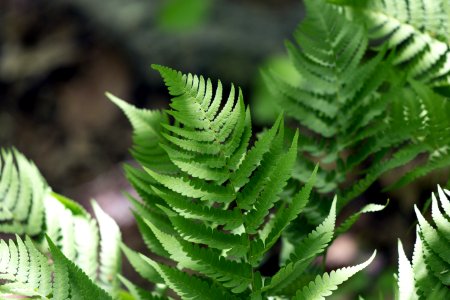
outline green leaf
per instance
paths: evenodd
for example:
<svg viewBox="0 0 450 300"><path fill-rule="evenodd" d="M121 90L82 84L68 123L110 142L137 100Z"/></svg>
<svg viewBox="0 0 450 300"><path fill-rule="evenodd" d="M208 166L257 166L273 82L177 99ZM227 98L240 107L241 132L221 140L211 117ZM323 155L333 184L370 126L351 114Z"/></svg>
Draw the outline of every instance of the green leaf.
<svg viewBox="0 0 450 300"><path fill-rule="evenodd" d="M0 296L8 293L30 297L41 297L41 299L49 299L52 292L52 273L47 258L38 251L31 240L27 237L24 243L17 235L16 240L17 246L11 239L8 244L3 240L0 241Z"/></svg>
<svg viewBox="0 0 450 300"><path fill-rule="evenodd" d="M354 214L348 217L336 230L336 235L339 235L348 231L352 226L360 217L362 214L376 212L381 211L386 208L389 203L389 199L385 205L373 204L368 204L364 206L361 210Z"/></svg>
<svg viewBox="0 0 450 300"><path fill-rule="evenodd" d="M133 128L133 146L131 153L136 160L143 165L148 168L162 172L171 173L178 171L176 167L170 160L167 154L162 148L160 144L163 140L162 133L162 123L166 122L168 116L158 111L153 111L145 109L138 109L108 92L106 96L124 112L129 120Z"/></svg>
<svg viewBox="0 0 450 300"><path fill-rule="evenodd" d="M333 291L337 289L337 286L341 284L347 280L355 274L368 266L373 260L376 254L376 250L369 259L365 262L356 266L338 269L338 270L326 273L322 276L317 276L315 280L310 282L310 283L299 290L296 295L293 299L298 300L304 299L306 300L315 299L319 300L331 295Z"/></svg>
<svg viewBox="0 0 450 300"><path fill-rule="evenodd" d="M235 297L213 285L208 284L207 282L195 276L191 276L186 273L176 269L157 263L151 259L147 259L148 263L159 273L169 287L175 291L178 295L184 299L236 299Z"/></svg>
<svg viewBox="0 0 450 300"><path fill-rule="evenodd" d="M117 276L121 269L121 253L120 249L121 237L120 229L113 219L106 214L94 200L92 206L99 224L100 238L100 251L99 264L98 281L101 287L114 297L116 296L119 291L119 282Z"/></svg>
<svg viewBox="0 0 450 300"><path fill-rule="evenodd" d="M399 266L398 277L399 299L411 299L409 300L419 299L416 293L414 276L414 272L412 267L404 252L402 244L399 239L398 244L398 248L399 258L398 262Z"/></svg>
<svg viewBox="0 0 450 300"><path fill-rule="evenodd" d="M50 189L34 164L28 161L24 156L14 149L10 150L1 149L0 158L0 231L6 233L26 234L31 236L35 236L42 233L44 224L44 199L50 195Z"/></svg>
<svg viewBox="0 0 450 300"><path fill-rule="evenodd" d="M105 299L113 299L105 291L98 286L78 267L74 263L67 259L64 255L52 241L47 236L47 241L55 264L54 285L59 290L55 290L54 297L58 299L63 299L62 294L66 295L70 295L70 299L78 299L82 300L91 298L100 300ZM62 291L65 287L66 291Z"/></svg>
<svg viewBox="0 0 450 300"><path fill-rule="evenodd" d="M284 266L271 278L270 285L268 285L262 290L269 290L272 292L278 292L296 280L304 271L313 259L316 256L323 252L325 247L332 241L336 218L336 207L337 197L334 198L329 214L325 220L313 231L297 245L295 245L294 251Z"/></svg>

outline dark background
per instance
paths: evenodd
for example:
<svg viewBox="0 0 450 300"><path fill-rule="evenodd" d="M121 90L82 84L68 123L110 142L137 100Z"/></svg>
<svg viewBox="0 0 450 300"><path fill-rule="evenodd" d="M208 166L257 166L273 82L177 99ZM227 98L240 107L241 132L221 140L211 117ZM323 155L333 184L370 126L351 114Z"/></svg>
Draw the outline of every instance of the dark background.
<svg viewBox="0 0 450 300"><path fill-rule="evenodd" d="M228 84L232 82L242 87L247 104L252 99L256 103L261 88L259 82L259 68L268 61L284 53L283 41L289 38L304 14L301 2L296 0L227 0L171 0L107 0L2 0L0 4L0 147L14 146L34 161L55 191L68 196L88 207L89 200L94 197L100 204L121 226L126 243L137 250L143 248L126 201L121 193L130 189L124 178L121 168L122 163L130 159L131 128L124 116L103 94L108 91L141 107L154 108L166 107L169 99L161 79L150 67L151 63L163 64L183 71L204 75ZM368 273L357 278L350 284L375 297L380 289L391 288L393 271L396 267L396 238L402 238L410 255L414 234L412 203L419 203L419 208L428 197L439 175L435 174L391 195L381 194L380 190L391 178L386 175L342 214L347 215L369 201L382 204L389 196L392 202L384 212L364 217L350 233L337 240L329 255L329 267L361 262L361 257L376 248L382 251ZM127 277L135 277L126 266ZM354 296L344 293L340 298L345 299ZM388 265L393 269L382 272Z"/></svg>

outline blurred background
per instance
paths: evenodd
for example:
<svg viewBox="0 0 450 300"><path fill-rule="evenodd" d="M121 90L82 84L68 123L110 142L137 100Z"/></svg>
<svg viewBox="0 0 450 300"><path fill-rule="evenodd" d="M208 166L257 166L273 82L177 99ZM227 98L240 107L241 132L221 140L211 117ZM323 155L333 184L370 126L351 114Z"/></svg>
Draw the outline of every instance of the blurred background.
<svg viewBox="0 0 450 300"><path fill-rule="evenodd" d="M123 177L121 164L130 159L131 129L125 117L103 94L108 91L140 107L163 108L167 106L169 98L159 76L149 67L155 63L221 80L224 84L234 83L243 89L247 103L253 102L252 110L258 112L258 99L270 97L263 85L259 73L260 68L268 64L289 74L290 70L286 63L283 41L289 38L305 13L300 0L96 0L1 0L0 5L0 147L14 146L35 162L54 190L75 200L87 207L90 199L95 198L100 204L120 225L126 242L130 247L143 250L143 245L122 192L131 190ZM410 186L391 196L391 203L385 211L362 219L350 233L337 240L329 254L329 267L361 262L360 256L377 247L381 252L367 274L362 274L349 284L363 294L377 297L381 288L385 293L392 289L392 271L396 269L396 239L401 237L410 253L414 233L412 204L428 198L436 180L436 175ZM379 193L384 181L389 182L389 176L386 176L369 191L370 202L385 203L388 195ZM256 120L261 128L272 117L257 114ZM342 214L347 215L363 205L367 199L362 199ZM338 299L353 299L355 295L344 290ZM125 266L126 275L140 282L136 275Z"/></svg>

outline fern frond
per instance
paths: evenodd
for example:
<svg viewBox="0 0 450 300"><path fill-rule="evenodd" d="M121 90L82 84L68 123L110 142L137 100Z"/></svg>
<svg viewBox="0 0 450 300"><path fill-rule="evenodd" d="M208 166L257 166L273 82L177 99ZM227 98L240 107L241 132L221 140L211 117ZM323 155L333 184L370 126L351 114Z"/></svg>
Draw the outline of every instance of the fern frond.
<svg viewBox="0 0 450 300"><path fill-rule="evenodd" d="M377 40L385 40L388 47L396 50L396 57L393 64L406 68L408 75L433 85L448 85L450 72L450 54L448 48L448 37L450 28L449 7L445 0L428 1L424 0L415 0L411 1L401 0L389 0L385 1L377 0L368 0L365 5L360 5L350 12L355 19L361 18L367 24L371 38ZM343 3L352 5L352 3Z"/></svg>
<svg viewBox="0 0 450 300"><path fill-rule="evenodd" d="M150 259L146 260L164 279L168 286L184 299L239 299L226 292L226 290L220 289L216 286L209 283L195 276L190 276L186 273L174 268L170 268L164 265L157 263Z"/></svg>
<svg viewBox="0 0 450 300"><path fill-rule="evenodd" d="M337 200L336 197L333 201L328 217L310 233L297 245L295 247L293 252L285 264L272 278L270 284L263 288L275 292L282 290L296 280L304 271L308 266L314 257L323 252L326 247L332 240L334 232L336 217L336 204Z"/></svg>
<svg viewBox="0 0 450 300"><path fill-rule="evenodd" d="M230 288L232 292L242 292L249 286L252 281L252 270L251 265L244 263L240 263L232 261L220 256L220 253L209 248L201 248L194 244L186 243L173 236L164 233L150 223L150 227L168 252L170 253L170 257L184 268L188 268L206 275L222 283L225 287Z"/></svg>
<svg viewBox="0 0 450 300"><path fill-rule="evenodd" d="M120 252L121 234L120 229L113 219L104 212L96 202L91 202L99 225L100 237L100 249L98 275L98 282L101 287L114 297L116 296L119 289L119 281L117 277L121 269L121 250Z"/></svg>
<svg viewBox="0 0 450 300"><path fill-rule="evenodd" d="M299 147L300 151L327 165L331 163L336 166L319 172L315 187L322 193L340 190L340 185L346 181L346 174L353 172L360 162L352 165L353 149L363 148L362 141L373 136L382 137L387 131L383 121L389 102L389 98L380 93L380 88L390 73L390 58L383 60L384 52L369 60L363 60L368 44L366 29L362 24L348 20L340 10L322 0L305 2L307 13L306 17L293 35L298 47L289 42L286 47L293 65L296 69L301 80L294 84L285 80L269 70L265 72L267 84L275 91L277 104L291 117L315 134ZM306 183L309 174L313 171L315 164L302 159L295 168L294 178ZM352 198L356 196L375 180L379 176L373 176L373 179L351 193ZM378 149L371 149L367 154L372 156ZM366 155L362 155L362 160L367 159ZM380 147L381 141L375 144ZM392 148L392 144L384 146ZM342 203L346 202L343 196Z"/></svg>
<svg viewBox="0 0 450 300"><path fill-rule="evenodd" d="M332 6L322 1L305 1L308 13L306 18L300 25L294 35L295 39L299 45L301 50L297 49L293 44L288 43L287 47L292 62L302 78L300 85L294 86L284 82L274 74L268 74L268 83L281 94L280 103L287 113L305 126L325 137L337 136L341 130L345 132L352 121L352 115L342 115L343 111L363 105L367 105L373 101L371 93L363 90L375 77L379 83L371 86L371 91L375 91L380 83L380 75L375 72L381 57L365 64L360 64L368 43L363 27L349 21ZM364 101L356 102L357 94L363 92L370 96Z"/></svg>
<svg viewBox="0 0 450 300"><path fill-rule="evenodd" d="M390 188L397 188L433 171L446 168L450 165L449 147L450 127L449 119L444 117L450 113L447 100L423 83L441 84L449 78L448 45L435 39L444 39L443 33L448 31L448 4L444 9L444 0L431 4L423 0L407 1L379 0L357 1L317 1L305 1L307 15L294 34L296 45L288 43L286 47L293 67L298 71L296 83L279 76L271 70L264 70L267 85L275 92L277 105L307 130L308 139L298 149L310 159L298 161L292 177L305 184L317 161L326 167L318 173L315 188L323 194L336 191L341 200L337 210L362 193L385 173L414 161L419 157L427 158L420 165L398 178ZM377 55L366 55L369 38L376 36L389 42L380 47ZM361 175L354 184L349 184L348 173ZM408 67L407 75L391 66L397 64ZM415 47L420 50L410 58L401 57ZM366 18L370 29L357 20ZM347 10L325 2L348 6ZM431 35L425 42L424 35ZM319 213L323 216L327 213L323 210ZM387 55L387 50L396 48ZM418 48L418 41L424 44ZM443 30L438 35L435 30ZM369 167L362 171L363 166Z"/></svg>
<svg viewBox="0 0 450 300"><path fill-rule="evenodd" d="M14 149L12 150L1 149L0 156L0 232L8 233L25 234L32 236L36 236L42 231L44 224L44 199L50 190L47 184L34 164L28 161L24 156Z"/></svg>
<svg viewBox="0 0 450 300"><path fill-rule="evenodd" d="M67 259L73 262L84 271L86 275L103 286L112 295L116 295L119 289L116 277L120 263L119 247L120 233L117 226L112 219L105 215L94 202L94 205L100 225L81 206L67 198L53 192L42 177L34 164L26 160L23 155L15 150L11 151L2 149L0 160L0 188L1 192L0 211L3 217L0 221L0 232L23 234L30 236L36 241L40 249L45 253L49 252L48 246L43 238L44 234L51 238ZM100 259L99 258L99 243L101 244ZM101 230L99 235L99 225Z"/></svg>
<svg viewBox="0 0 450 300"><path fill-rule="evenodd" d="M27 236L25 243L17 236L15 244L11 239L7 245L4 240L0 241L0 277L1 281L0 286L0 295L5 296L8 294L13 294L42 299L77 299L81 300L86 299L112 299L105 291L100 288L79 268L65 257L59 249L52 243L50 239L47 240L54 265L49 264L49 259L42 254Z"/></svg>
<svg viewBox="0 0 450 300"><path fill-rule="evenodd" d="M92 298L101 300L112 299L106 292L96 285L94 283L84 272L71 261L67 259L58 247L48 238L47 239L48 245L54 261L55 268L54 281L54 286L55 288L53 296L56 299L79 299L79 300Z"/></svg>
<svg viewBox="0 0 450 300"><path fill-rule="evenodd" d="M450 229L448 218L449 216L447 210L445 217L440 211L435 194L432 194L432 218L436 224L436 228L431 225L422 215L419 210L415 207L416 214L418 219L417 235L412 262L412 268L404 254L400 242L399 245L399 274L398 283L400 296L408 295L412 298L399 298L402 299L416 299L420 298L433 299L444 299L450 296L448 286L450 283L450 265L449 261L450 257L450 242L448 233ZM438 186L439 199L444 210L449 208L450 202L442 189Z"/></svg>
<svg viewBox="0 0 450 300"><path fill-rule="evenodd" d="M359 219L362 214L377 212L385 209L389 203L389 199L385 205L373 204L368 204L366 205L356 213L350 216L341 224L339 226L336 230L336 235L338 235L347 232L355 222Z"/></svg>
<svg viewBox="0 0 450 300"><path fill-rule="evenodd" d="M249 111L244 108L242 94L232 86L227 100L222 101L222 84L218 82L215 93L211 81L200 76L186 74L161 66L153 66L162 76L173 98L166 113L170 117L159 125L162 129L160 146L178 169L175 173L162 172L141 163L142 170L126 166L127 175L141 197L142 202L130 197L137 221L146 243L153 252L161 256L163 262L170 260L177 268L170 267L166 264L137 253L123 246L123 250L131 263L143 277L152 282L162 282L182 298L217 298L221 299L271 297L282 293L283 287L295 285L316 256L320 254L332 240L336 215L336 198L332 204L329 215L321 225L300 243L286 265L274 277L264 277L257 271L261 262L288 226L302 211L307 204L318 170L313 168L311 178L303 189L294 193L286 188L294 168L298 150L298 133L286 134L281 115L272 127L264 131L250 148L251 124ZM136 287L130 285L130 291L140 297Z"/></svg>
<svg viewBox="0 0 450 300"><path fill-rule="evenodd" d="M375 257L376 253L375 251L370 258L365 262L356 266L339 269L330 273L326 273L322 276L317 276L315 280L310 282L310 283L298 291L293 299L298 300L323 299L327 296L331 295L332 291L336 290L338 285L339 285L347 280L355 274L363 269L371 263Z"/></svg>
<svg viewBox="0 0 450 300"><path fill-rule="evenodd" d="M168 119L166 115L158 111L154 111L142 109L138 109L108 92L106 96L113 102L123 110L133 127L133 147L131 151L134 158L145 167L157 170L163 172L171 173L176 171L177 169L168 157L167 153L162 149L159 143L163 140L162 135L163 129L160 124L163 120Z"/></svg>
<svg viewBox="0 0 450 300"><path fill-rule="evenodd" d="M11 240L7 243L3 240L0 241L0 295L4 295L8 293L22 295L29 297L40 297L43 299L50 299L52 291L51 269L48 262L48 259L37 250L30 238L26 238L25 243L17 236L17 245Z"/></svg>
<svg viewBox="0 0 450 300"><path fill-rule="evenodd" d="M399 261L398 262L399 266L398 277L398 281L399 299L408 299L412 300L419 299L415 291L414 271L411 265L404 252L402 244L399 239L398 244Z"/></svg>

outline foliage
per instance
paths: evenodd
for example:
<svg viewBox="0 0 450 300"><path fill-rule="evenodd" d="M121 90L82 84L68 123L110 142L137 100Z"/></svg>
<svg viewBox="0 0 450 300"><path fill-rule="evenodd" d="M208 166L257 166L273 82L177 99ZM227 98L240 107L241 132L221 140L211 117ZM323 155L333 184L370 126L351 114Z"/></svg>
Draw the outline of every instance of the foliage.
<svg viewBox="0 0 450 300"><path fill-rule="evenodd" d="M35 264L31 270L26 257L36 255L38 249L45 254L50 254L55 262L55 269L60 261L62 268L71 270L76 273L75 277L80 279L78 268L82 269L84 274L113 296L117 295L119 288L117 276L121 263L119 244L121 239L119 228L111 218L105 214L94 201L93 206L98 222L91 218L89 214L80 206L74 202L53 192L42 177L34 164L30 162L21 154L15 150L2 149L0 160L0 232L27 236L25 243L17 238L17 246L11 241L8 246L3 242L2 258L11 263L11 267L4 276L3 280L7 280L7 284L0 286L0 294L7 292L24 290L29 292L40 286L28 287L32 282L26 280L37 280L35 284L44 283L39 277L41 272L38 267L42 267L43 261L41 256L37 256L35 261L29 261L30 264ZM49 248L45 236L63 253L64 258L55 249ZM19 254L21 273L14 266L12 258L16 259ZM44 287L41 296L46 297L53 292ZM46 266L42 274L50 272L51 268ZM72 262L78 267L74 268L68 261ZM69 275L60 274L65 278ZM56 259L55 255L62 258Z"/></svg>
<svg viewBox="0 0 450 300"><path fill-rule="evenodd" d="M223 87L219 80L214 93L211 81L191 74L185 75L166 67L154 66L161 74L172 96L171 109L159 114L138 109L111 95L107 95L125 112L134 128L134 144L132 153L144 169L127 166L126 171L130 181L140 194L142 202L131 198L141 232L150 250L162 257L171 259L176 269L124 247L124 252L132 264L143 277L154 283L163 283L183 298L189 299L202 295L212 295L219 298L253 298L282 295L298 299L327 296L341 283L366 266L373 258L358 266L316 276L309 267L316 256L323 252L327 245L332 241L336 215L335 200L327 218L296 247L290 257L273 277L262 276L258 270L264 257L280 237L283 230L301 213L307 202L315 178L316 170L303 188L291 198L282 197L297 155L297 134L291 139L288 151L284 150L284 125L281 117L250 146L251 125L249 109L244 107L242 93L232 86L227 100L222 102ZM148 149L155 153L166 153L164 167L158 164L158 157L143 154L135 149ZM137 291L133 285L130 290L136 298L143 299ZM186 274L185 269L193 271L193 275ZM276 207L276 213L270 213L272 207ZM149 131L153 134L153 139L148 138ZM161 124L153 122L158 117ZM305 276L312 278L305 281Z"/></svg>
<svg viewBox="0 0 450 300"><path fill-rule="evenodd" d="M305 128L303 142L298 149L307 159L298 160L293 176L304 183L318 160L323 168L319 175L315 187L322 193L337 192L341 200L339 208L361 194L384 173L423 157L418 166L397 180L390 188L398 188L436 169L448 168L450 161L448 148L450 121L442 115L449 115L450 109L447 99L433 91L427 81L411 70L419 68L430 77L432 71L422 66L429 63L428 55L420 56L413 61L417 64L402 71L396 67L403 54L398 48L392 49L394 36L385 31L383 36L390 36L378 49L375 57L368 48L372 30L368 32L365 25L357 21L368 14L375 16L382 15L375 4L361 8L361 3L351 10L353 19L347 18L345 11L324 1L306 0L307 15L294 34L298 47L289 42L286 47L293 65L301 78L295 83L269 69L264 71L267 83L275 93L278 106ZM394 1L368 1L372 3L379 3L391 13ZM377 24L370 25L378 29L391 26L387 23ZM442 15L436 8L425 12ZM411 5L411 10L419 10L419 6ZM426 20L438 20L431 17ZM403 27L397 28L397 34Z"/></svg>
<svg viewBox="0 0 450 300"><path fill-rule="evenodd" d="M3 240L0 241L0 278L3 282L0 291L1 295L6 296L7 294L20 295L31 297L38 297L42 299L113 299L106 292L98 287L82 270L66 257L62 253L60 249L48 238L50 252L54 261L54 272L52 273L48 260L35 246L29 236L24 243L21 238L17 236L15 244L11 239L8 244Z"/></svg>
<svg viewBox="0 0 450 300"><path fill-rule="evenodd" d="M348 5L347 12L350 17L365 24L369 30L369 37L373 40L384 40L388 47L397 51L393 64L406 72L406 75L434 86L448 86L450 82L450 54L448 50L448 38L450 31L450 6L446 0L429 1L425 0L415 0L411 1L403 0L397 1L369 0L365 1L329 1L344 5Z"/></svg>
<svg viewBox="0 0 450 300"><path fill-rule="evenodd" d="M336 215L343 206L362 193L384 173L414 161L416 165L387 188L397 188L437 169L448 168L450 161L450 105L446 96L448 92L448 5L445 1L405 0L398 1L306 0L307 16L294 35L297 45L287 42L291 65L281 62L280 68L284 74L295 74L287 79L270 69L264 72L265 80L277 96L277 105L301 125L301 143L299 130L285 128L283 115L279 114L271 127L253 137L250 109L245 106L241 90L231 85L225 100L223 86L201 76L186 74L158 65L152 65L162 76L172 98L169 109L162 111L139 109L110 94L109 98L123 110L133 127L133 145L131 152L138 165L125 165L125 174L141 199L128 196L143 240L152 254L151 258L122 245L119 227L93 202L97 222L78 204L52 191L35 166L16 150L1 149L0 158L0 232L17 235L15 241L0 241L0 296L5 297L15 295L44 299L166 299L176 295L184 299L325 299L344 282L370 264L376 253L359 265L326 272L317 262L337 235L346 232L362 214L382 210L386 205L367 204L336 227ZM415 209L418 220L417 239L411 265L399 241L398 299L447 298L450 260L449 245L450 191L438 189L443 214L434 193L432 197L432 216L435 228ZM153 290L142 289L120 274L121 250L140 275L156 286ZM279 255L277 246L285 246L279 258L280 264L274 275L267 275L262 271L267 259ZM311 201L328 197L331 192L338 194L331 201ZM198 1L201 16L205 3ZM314 186L322 194L316 197L313 191ZM299 223L306 234L299 233ZM358 179L348 180L353 173ZM120 282L128 291L121 290Z"/></svg>
<svg viewBox="0 0 450 300"><path fill-rule="evenodd" d="M450 214L450 191L442 189L438 186L438 193L439 205L434 192L432 195L432 216L435 226L432 226L423 216L416 206L415 211L418 219L417 234L412 261L412 265L406 256L401 242L398 243L399 260L398 281L398 299L447 299L450 295L448 287L450 283L449 271L450 267L450 224L449 220ZM443 215L440 205L444 211Z"/></svg>

